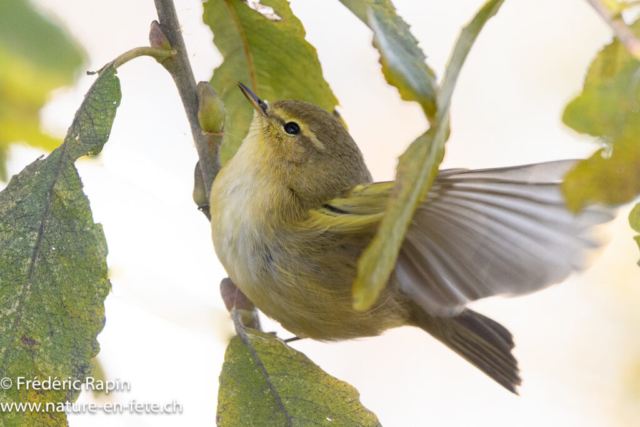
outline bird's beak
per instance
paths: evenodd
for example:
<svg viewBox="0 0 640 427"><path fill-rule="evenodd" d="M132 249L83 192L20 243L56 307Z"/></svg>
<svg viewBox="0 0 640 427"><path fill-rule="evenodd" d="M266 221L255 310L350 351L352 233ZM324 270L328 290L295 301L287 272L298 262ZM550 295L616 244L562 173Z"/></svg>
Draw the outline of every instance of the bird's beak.
<svg viewBox="0 0 640 427"><path fill-rule="evenodd" d="M239 82L238 85L245 96L247 98L254 108L260 115L265 116L267 115L267 104L257 96L247 87L243 84Z"/></svg>

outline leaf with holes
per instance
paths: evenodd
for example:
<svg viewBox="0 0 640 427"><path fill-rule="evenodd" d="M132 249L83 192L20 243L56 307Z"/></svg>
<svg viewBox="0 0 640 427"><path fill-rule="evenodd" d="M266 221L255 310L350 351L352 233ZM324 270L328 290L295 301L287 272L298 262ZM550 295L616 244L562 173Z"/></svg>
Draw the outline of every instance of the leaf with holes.
<svg viewBox="0 0 640 427"><path fill-rule="evenodd" d="M377 417L360 403L358 391L348 384L329 375L323 371L303 354L284 344L280 339L269 334L247 329L245 342L238 336L233 338L227 348L224 365L220 377L217 417L217 425L222 427L251 426L325 426L358 427L380 426Z"/></svg>
<svg viewBox="0 0 640 427"><path fill-rule="evenodd" d="M224 58L223 62L214 72L210 84L222 98L230 118L221 152L223 163L233 156L247 133L254 111L236 84L242 82L261 98L271 101L290 99L306 101L319 106L330 112L334 112L338 102L324 78L316 50L305 39L305 31L301 23L293 14L287 0L265 0L261 2L234 0L210 0L204 3L204 21L213 31L215 44Z"/></svg>
<svg viewBox="0 0 640 427"><path fill-rule="evenodd" d="M387 82L397 88L403 100L418 102L429 119L433 120L436 113L437 84L435 74L427 65L425 55L418 46L418 42L411 33L408 25L397 15L393 3L389 0L339 0L373 31L374 35L373 45L379 51L382 70Z"/></svg>
<svg viewBox="0 0 640 427"><path fill-rule="evenodd" d="M354 307L359 310L365 310L373 304L386 284L395 266L397 257L409 224L418 205L424 200L435 177L444 155L444 146L449 134L449 108L454 88L461 69L475 40L488 20L497 13L504 0L492 0L485 3L472 20L462 30L453 50L440 87L437 102L437 119L432 128L413 142L399 160L395 186L388 204L387 210L376 235L359 260L358 275L353 287Z"/></svg>
<svg viewBox="0 0 640 427"><path fill-rule="evenodd" d="M40 129L39 112L47 100L51 91L57 88L72 83L74 74L84 61L84 53L76 42L60 27L49 18L37 12L29 0L1 0L0 6L0 84L0 180L6 181L5 162L8 145L15 142L25 142L30 145L50 150L60 145L61 141L44 133Z"/></svg>
<svg viewBox="0 0 640 427"><path fill-rule="evenodd" d="M110 289L106 263L107 247L101 225L94 223L88 200L82 190L82 183L73 162L81 156L98 153L108 138L121 95L119 82L114 69L110 68L103 72L89 91L75 117L63 144L44 159L38 159L13 178L0 195L0 378L9 377L15 387L0 390L0 403L13 403L56 403L73 402L80 392L66 386L58 390L38 390L16 387L18 378L45 380L84 380L91 372L91 359L100 351L96 336L104 326L104 300ZM51 426L67 425L64 412L13 411L3 414L1 425L33 425Z"/></svg>

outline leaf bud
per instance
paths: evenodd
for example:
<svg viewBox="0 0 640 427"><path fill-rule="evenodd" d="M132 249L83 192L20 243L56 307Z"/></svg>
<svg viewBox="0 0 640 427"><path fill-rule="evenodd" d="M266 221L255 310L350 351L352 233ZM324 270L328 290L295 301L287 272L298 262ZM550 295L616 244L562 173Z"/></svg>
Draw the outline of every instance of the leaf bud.
<svg viewBox="0 0 640 427"><path fill-rule="evenodd" d="M204 133L219 133L223 131L225 119L225 108L223 102L208 82L198 82L197 89L199 103L198 112L198 119Z"/></svg>
<svg viewBox="0 0 640 427"><path fill-rule="evenodd" d="M194 172L194 187L192 196L194 201L198 207L208 204L208 200L206 194L206 190L200 166L199 160L196 164Z"/></svg>
<svg viewBox="0 0 640 427"><path fill-rule="evenodd" d="M171 46L167 38L158 21L154 20L151 24L149 36L150 47L166 50L171 50Z"/></svg>

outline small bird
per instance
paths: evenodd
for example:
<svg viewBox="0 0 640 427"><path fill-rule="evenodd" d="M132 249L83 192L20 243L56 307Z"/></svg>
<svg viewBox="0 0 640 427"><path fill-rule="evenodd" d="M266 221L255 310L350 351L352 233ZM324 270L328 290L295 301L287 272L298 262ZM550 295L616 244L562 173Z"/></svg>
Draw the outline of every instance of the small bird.
<svg viewBox="0 0 640 427"><path fill-rule="evenodd" d="M224 166L213 183L210 196L212 236L217 255L234 283L262 312L299 337L325 341L337 341L378 335L388 329L408 325L422 328L514 394L521 383L517 362L511 351L514 346L512 334L500 324L466 307L469 302L496 295L523 295L562 281L586 265L588 253L600 245L593 237L593 226L612 220L613 215L606 207L591 207L576 216L566 210L558 183L576 161L562 161L496 169L471 170L457 169L440 171L424 201L420 204L409 227L390 280L374 305L363 312L353 309L352 286L356 278L359 257L375 235L394 187L394 182L374 183L358 147L339 119L316 105L290 99L271 103L261 100L246 86L238 84L256 111L247 136L235 156Z"/></svg>

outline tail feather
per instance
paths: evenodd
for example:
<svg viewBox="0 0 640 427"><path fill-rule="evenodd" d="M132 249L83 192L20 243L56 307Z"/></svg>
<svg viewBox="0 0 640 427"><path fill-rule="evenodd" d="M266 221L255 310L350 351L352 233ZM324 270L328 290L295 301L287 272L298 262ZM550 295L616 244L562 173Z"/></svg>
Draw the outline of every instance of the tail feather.
<svg viewBox="0 0 640 427"><path fill-rule="evenodd" d="M513 337L507 329L498 323L472 310L466 309L459 316L438 318L430 316L421 310L414 317L415 324L425 330L482 371L512 393L517 394L517 388L521 383L517 361L510 351L514 348Z"/></svg>

